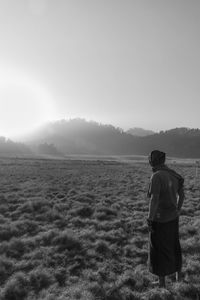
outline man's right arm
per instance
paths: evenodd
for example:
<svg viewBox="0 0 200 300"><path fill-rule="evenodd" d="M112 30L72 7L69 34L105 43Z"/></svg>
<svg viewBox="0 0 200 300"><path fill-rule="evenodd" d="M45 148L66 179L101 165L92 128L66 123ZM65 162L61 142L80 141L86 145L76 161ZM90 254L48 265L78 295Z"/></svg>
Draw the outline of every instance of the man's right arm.
<svg viewBox="0 0 200 300"><path fill-rule="evenodd" d="M150 182L150 186L149 190L150 198L149 210L148 219L153 221L156 215L159 203L159 198L161 186L160 178L159 178L158 174L154 173L151 178Z"/></svg>

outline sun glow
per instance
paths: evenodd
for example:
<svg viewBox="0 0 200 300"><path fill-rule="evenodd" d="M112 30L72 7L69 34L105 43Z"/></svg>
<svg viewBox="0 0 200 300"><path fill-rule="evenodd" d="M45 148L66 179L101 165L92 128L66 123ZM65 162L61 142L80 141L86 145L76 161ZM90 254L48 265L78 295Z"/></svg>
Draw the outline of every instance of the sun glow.
<svg viewBox="0 0 200 300"><path fill-rule="evenodd" d="M33 130L37 127L43 123L54 119L55 111L54 112L51 96L45 88L41 86L38 82L29 77L24 73L16 71L12 69L7 69L3 71L1 67L0 78L0 135L8 137L13 137L22 135L27 133Z"/></svg>

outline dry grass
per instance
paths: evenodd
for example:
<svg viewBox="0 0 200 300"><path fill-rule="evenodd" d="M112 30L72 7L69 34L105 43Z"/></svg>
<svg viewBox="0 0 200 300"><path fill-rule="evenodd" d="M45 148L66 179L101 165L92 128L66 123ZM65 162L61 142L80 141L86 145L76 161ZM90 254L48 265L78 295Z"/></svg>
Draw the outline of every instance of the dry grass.
<svg viewBox="0 0 200 300"><path fill-rule="evenodd" d="M189 164L175 167L185 177L186 197L180 221L180 230L183 253L183 282L179 284L173 283L173 278L168 278L168 290L156 289L150 284L154 278L147 270L148 234L146 223L148 208L148 202L146 198L146 192L151 171L149 167L143 163L126 164L109 161L76 161L16 159L1 159L0 176L1 183L0 192L0 300L34 300L38 299L49 300L95 300L170 299L199 299L200 288L200 190L198 185L194 180L195 171L193 166Z"/></svg>

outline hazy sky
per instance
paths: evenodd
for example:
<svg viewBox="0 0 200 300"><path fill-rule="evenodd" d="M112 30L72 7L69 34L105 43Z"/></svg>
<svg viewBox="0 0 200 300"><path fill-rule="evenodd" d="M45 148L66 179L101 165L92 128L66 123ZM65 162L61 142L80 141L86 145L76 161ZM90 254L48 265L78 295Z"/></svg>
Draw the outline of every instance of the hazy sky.
<svg viewBox="0 0 200 300"><path fill-rule="evenodd" d="M9 134L15 131L26 129L37 123L50 119L81 117L115 125L126 129L137 126L158 131L180 126L193 127L200 127L200 22L200 0L71 0L0 0L0 133Z"/></svg>

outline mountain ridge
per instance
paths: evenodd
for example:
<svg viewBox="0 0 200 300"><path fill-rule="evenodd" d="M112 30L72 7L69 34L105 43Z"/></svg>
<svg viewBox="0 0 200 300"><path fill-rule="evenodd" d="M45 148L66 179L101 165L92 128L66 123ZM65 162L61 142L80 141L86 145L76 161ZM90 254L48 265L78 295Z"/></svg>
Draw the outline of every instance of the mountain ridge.
<svg viewBox="0 0 200 300"><path fill-rule="evenodd" d="M168 155L185 158L200 158L200 128L192 129L185 127L179 127L145 136L135 136L118 127L115 127L110 124L103 124L93 121L86 121L85 119L77 118L79 119L61 120L46 124L42 127L33 135L26 140L27 145L32 149L36 149L36 145L41 149L66 154L79 154L112 155L147 155L154 149L159 149L165 151Z"/></svg>

